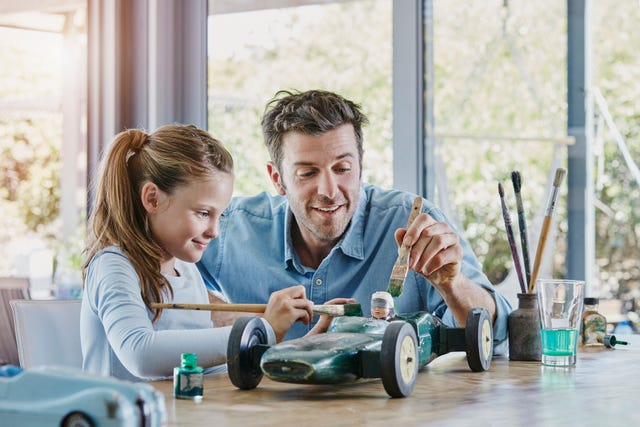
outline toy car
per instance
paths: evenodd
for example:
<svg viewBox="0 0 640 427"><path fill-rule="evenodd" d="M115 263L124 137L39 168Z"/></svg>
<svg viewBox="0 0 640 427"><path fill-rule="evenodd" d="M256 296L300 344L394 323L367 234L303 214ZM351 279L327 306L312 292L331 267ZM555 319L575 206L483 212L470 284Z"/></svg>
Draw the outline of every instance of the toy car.
<svg viewBox="0 0 640 427"><path fill-rule="evenodd" d="M273 345L267 342L267 333L260 319L248 317L238 319L232 327L228 348L228 372L231 382L238 388L246 390L256 388L264 375L273 380L283 382L313 384L333 384L354 381L360 378L380 378L387 393L392 397L406 397L412 393L417 378L418 370L436 357L452 351L466 351L468 364L472 371L484 371L489 369L493 352L493 329L489 313L484 309L476 308L469 311L465 328L448 327L437 317L425 312L398 315L391 321L372 318L341 316L333 319L326 333L296 339Z"/></svg>
<svg viewBox="0 0 640 427"><path fill-rule="evenodd" d="M107 377L94 376L75 369L54 367L36 367L25 370L17 369L10 370L4 369L6 375L0 375L0 424L10 426L59 426L66 427L131 426L146 426L151 427L168 425L164 396L148 384L125 381Z"/></svg>

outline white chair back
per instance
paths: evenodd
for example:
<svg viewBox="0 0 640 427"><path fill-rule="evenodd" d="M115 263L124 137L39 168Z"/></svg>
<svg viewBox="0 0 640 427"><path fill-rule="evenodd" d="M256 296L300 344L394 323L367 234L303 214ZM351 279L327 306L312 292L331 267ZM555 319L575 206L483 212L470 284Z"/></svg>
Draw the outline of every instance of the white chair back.
<svg viewBox="0 0 640 427"><path fill-rule="evenodd" d="M29 279L22 277L0 277L0 365L9 364L18 365L19 361L16 340L13 316L11 312L10 301L17 299L29 299Z"/></svg>
<svg viewBox="0 0 640 427"><path fill-rule="evenodd" d="M80 341L80 314L81 300L14 300L10 302L13 312L19 360L21 368L27 368L40 365L63 366L82 368L82 357Z"/></svg>

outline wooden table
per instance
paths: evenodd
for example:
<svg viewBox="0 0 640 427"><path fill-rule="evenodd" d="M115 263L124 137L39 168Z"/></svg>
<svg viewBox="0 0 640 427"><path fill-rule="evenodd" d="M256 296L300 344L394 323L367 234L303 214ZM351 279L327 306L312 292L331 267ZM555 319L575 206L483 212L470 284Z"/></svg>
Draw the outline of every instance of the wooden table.
<svg viewBox="0 0 640 427"><path fill-rule="evenodd" d="M197 402L173 398L171 381L152 382L154 386L165 394L170 425L251 426L376 426L452 425L457 426L553 426L640 425L640 336L617 337L629 341L629 346L616 345L615 349L579 350L576 368L550 368L535 362L510 362L505 356L494 357L489 372L472 373L467 366L464 353L451 353L434 360L420 373L413 393L409 398L392 399L386 394L380 380L364 380L351 384L332 386L300 385L274 382L264 378L256 389L248 391L237 390L230 382L226 374L214 374L206 377L203 401Z"/></svg>

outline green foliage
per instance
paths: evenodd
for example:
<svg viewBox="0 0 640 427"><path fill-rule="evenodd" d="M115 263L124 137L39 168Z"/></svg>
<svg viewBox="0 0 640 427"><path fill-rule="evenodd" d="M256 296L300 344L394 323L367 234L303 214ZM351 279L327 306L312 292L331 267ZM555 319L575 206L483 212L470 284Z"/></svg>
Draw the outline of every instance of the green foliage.
<svg viewBox="0 0 640 427"><path fill-rule="evenodd" d="M607 128L604 135L604 168L596 170L597 189L596 196L600 203L596 213L596 264L599 271L601 294L634 301L640 303L640 268L637 263L640 258L640 183L635 182ZM637 47L640 40L640 8L636 2L618 2L614 5L607 2L594 2L594 26L598 34L594 39L594 81L607 101L611 114L623 137L636 164L640 163L640 111L637 106L640 95L640 81L637 76L640 68L640 57L637 53Z"/></svg>
<svg viewBox="0 0 640 427"><path fill-rule="evenodd" d="M596 194L600 208L596 210L596 265L600 272L602 292L606 295L612 295L627 300L640 301L640 268L637 261L640 257L640 183L634 180L607 129L603 154L605 158L604 169L596 170L599 187ZM640 95L640 83L637 72L640 67L640 59L636 48L640 40L640 29L637 24L640 19L640 6L621 1L615 8L598 3L594 5L596 19L594 23L599 32L599 37L594 38L594 78L608 103L611 114L627 144L632 157L638 163L640 148L640 111L637 106Z"/></svg>
<svg viewBox="0 0 640 427"><path fill-rule="evenodd" d="M20 216L29 230L36 232L54 220L59 215L60 187L60 170L59 145L60 137L59 133L60 125L59 117L41 117L34 119L23 118L9 122L0 121L0 132L2 136L0 140L0 180L5 184L2 198L8 203L15 203Z"/></svg>

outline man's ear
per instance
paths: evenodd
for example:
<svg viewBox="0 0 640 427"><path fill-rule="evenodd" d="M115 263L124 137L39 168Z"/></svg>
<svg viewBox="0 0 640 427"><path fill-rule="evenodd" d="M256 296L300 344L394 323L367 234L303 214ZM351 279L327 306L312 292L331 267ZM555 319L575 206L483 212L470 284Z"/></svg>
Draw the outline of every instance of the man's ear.
<svg viewBox="0 0 640 427"><path fill-rule="evenodd" d="M276 166L273 162L267 162L267 171L270 177L275 189L279 195L286 196L286 189L283 184L281 175Z"/></svg>
<svg viewBox="0 0 640 427"><path fill-rule="evenodd" d="M160 190L157 185L151 182L146 182L143 186L140 193L141 195L141 201L143 206L148 213L155 213L158 207L160 194Z"/></svg>

